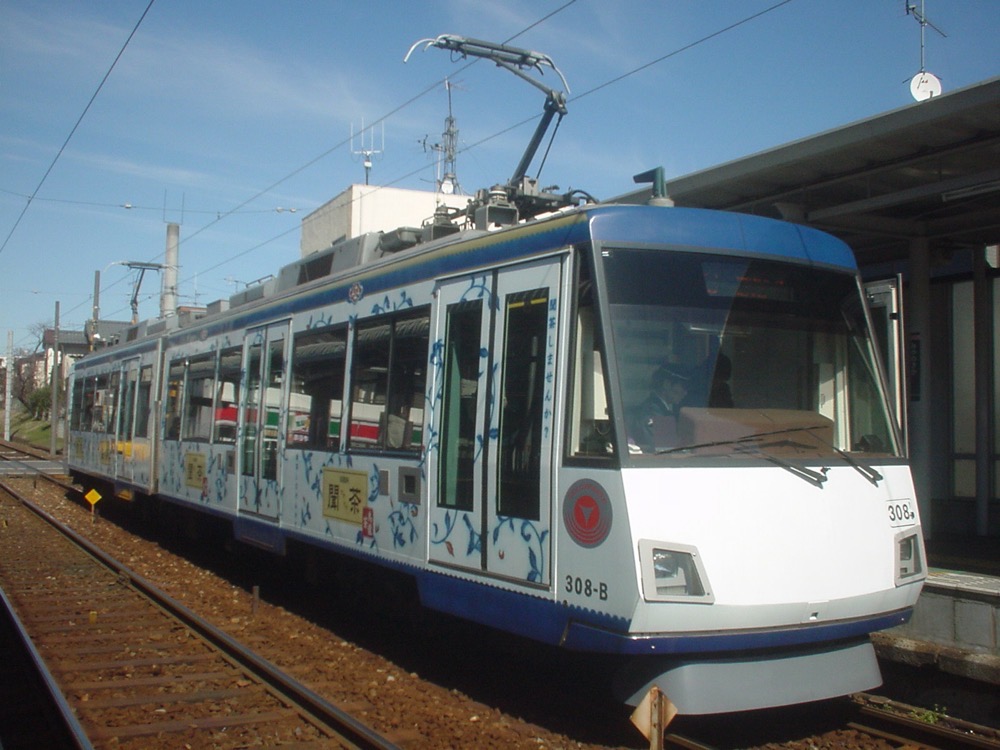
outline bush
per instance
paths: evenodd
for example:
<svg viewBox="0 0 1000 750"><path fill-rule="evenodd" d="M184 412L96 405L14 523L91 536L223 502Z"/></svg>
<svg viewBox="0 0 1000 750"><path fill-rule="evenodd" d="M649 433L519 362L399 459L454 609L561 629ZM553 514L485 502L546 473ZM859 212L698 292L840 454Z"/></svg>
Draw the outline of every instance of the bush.
<svg viewBox="0 0 1000 750"><path fill-rule="evenodd" d="M51 389L48 385L40 388L35 389L28 398L27 408L34 418L40 420L44 420L48 418L48 414L51 406Z"/></svg>

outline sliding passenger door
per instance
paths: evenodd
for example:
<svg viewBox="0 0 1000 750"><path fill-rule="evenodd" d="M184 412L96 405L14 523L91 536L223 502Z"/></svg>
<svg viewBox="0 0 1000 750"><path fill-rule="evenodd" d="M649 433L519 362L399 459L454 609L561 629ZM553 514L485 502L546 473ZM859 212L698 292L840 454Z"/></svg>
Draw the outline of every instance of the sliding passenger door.
<svg viewBox="0 0 1000 750"><path fill-rule="evenodd" d="M439 286L433 361L435 390L432 440L428 443L428 465L431 476L431 526L429 558L434 562L543 586L551 580L552 462L559 292L563 258L558 257L446 281Z"/></svg>
<svg viewBox="0 0 1000 750"><path fill-rule="evenodd" d="M249 330L245 337L243 403L240 411L239 442L239 471L240 475L239 512L253 514L268 520L276 520L280 513L281 475L280 459L283 454L286 439L287 409L287 380L284 376L289 335L289 322L283 322Z"/></svg>
<svg viewBox="0 0 1000 750"><path fill-rule="evenodd" d="M120 407L118 421L117 444L117 458L116 477L131 484L134 478L134 436L135 414L138 391L140 359L136 358L125 361L122 365L121 394L119 398Z"/></svg>

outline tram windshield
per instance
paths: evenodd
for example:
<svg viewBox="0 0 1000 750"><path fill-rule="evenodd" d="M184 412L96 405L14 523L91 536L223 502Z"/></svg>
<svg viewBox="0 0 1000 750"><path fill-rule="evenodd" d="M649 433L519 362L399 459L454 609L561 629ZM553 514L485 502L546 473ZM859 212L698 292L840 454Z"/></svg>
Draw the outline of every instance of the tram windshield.
<svg viewBox="0 0 1000 750"><path fill-rule="evenodd" d="M694 456L761 456L772 461L837 457L849 461L900 455L898 442L891 422L859 285L852 274L772 260L646 249L605 249L601 254L610 312L610 338L617 364L618 402L626 430L621 449L638 460L690 458Z"/></svg>

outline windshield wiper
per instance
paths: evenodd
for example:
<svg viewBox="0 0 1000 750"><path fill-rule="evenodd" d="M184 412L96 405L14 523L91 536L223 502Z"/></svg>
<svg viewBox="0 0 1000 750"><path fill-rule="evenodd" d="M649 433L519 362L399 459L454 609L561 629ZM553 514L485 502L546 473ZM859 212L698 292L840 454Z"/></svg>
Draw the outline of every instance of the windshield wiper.
<svg viewBox="0 0 1000 750"><path fill-rule="evenodd" d="M765 446L758 446L750 444L745 444L737 446L737 452L750 454L759 456L767 461L780 467L818 488L823 489L823 484L828 480L825 471L817 471L806 467L793 465L761 449L762 447L781 446L787 444L787 440L774 443L770 443Z"/></svg>
<svg viewBox="0 0 1000 750"><path fill-rule="evenodd" d="M878 486L878 482L884 479L883 475L871 466L860 462L855 459L846 452L839 448L831 446L835 452L857 471L876 487Z"/></svg>
<svg viewBox="0 0 1000 750"><path fill-rule="evenodd" d="M827 425L815 425L785 428L748 435L734 439L706 442L658 450L655 455L663 455L683 451L731 445L735 446L739 452L756 453L770 462L789 470L818 487L828 480L826 474L787 463L761 450L759 446L752 445L766 437L797 432L807 432L818 441L828 446L850 466L861 474L876 487L885 477L873 467L854 458L844 450L830 444L814 433L814 430L823 429ZM786 441L768 445L794 445L798 447L808 447Z"/></svg>
<svg viewBox="0 0 1000 750"><path fill-rule="evenodd" d="M745 444L759 442L761 438L782 434L820 429L827 425L816 425L776 429L776 430L751 434L739 438L686 445L656 451L656 455L663 455L688 450L694 450L703 448Z"/></svg>

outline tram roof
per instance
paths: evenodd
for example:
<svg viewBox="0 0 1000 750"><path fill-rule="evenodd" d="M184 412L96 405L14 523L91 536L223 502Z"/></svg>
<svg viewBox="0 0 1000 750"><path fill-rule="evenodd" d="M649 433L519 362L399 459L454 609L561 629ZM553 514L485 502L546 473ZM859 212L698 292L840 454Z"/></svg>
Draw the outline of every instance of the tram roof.
<svg viewBox="0 0 1000 750"><path fill-rule="evenodd" d="M927 238L936 249L949 250L998 243L1000 232L1000 76L949 93L666 182L667 193L676 205L719 209L778 217L820 228L844 239L854 250L863 266L906 258L913 238ZM648 189L631 194L623 200L641 200L650 193Z"/></svg>

